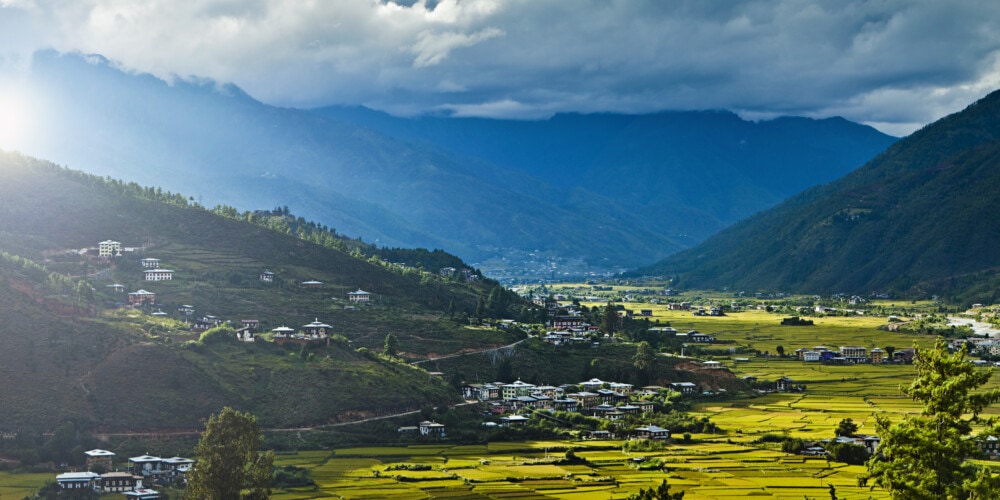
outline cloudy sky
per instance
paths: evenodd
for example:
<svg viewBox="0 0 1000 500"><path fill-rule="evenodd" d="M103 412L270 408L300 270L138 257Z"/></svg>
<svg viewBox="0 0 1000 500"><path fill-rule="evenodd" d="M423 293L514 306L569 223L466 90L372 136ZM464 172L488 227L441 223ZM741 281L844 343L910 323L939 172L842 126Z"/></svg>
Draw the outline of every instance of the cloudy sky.
<svg viewBox="0 0 1000 500"><path fill-rule="evenodd" d="M32 52L39 49L101 54L129 71L150 72L165 79L205 77L236 84L261 101L282 106L309 107L331 104L361 104L398 114L445 113L467 116L538 118L562 111L644 112L668 109L731 109L752 120L786 114L819 117L840 115L900 136L960 108L1000 86L1000 1L924 1L902 0L840 1L764 0L746 2L690 0L442 0L438 1L316 0L0 0L0 70L6 75L26 69Z"/></svg>

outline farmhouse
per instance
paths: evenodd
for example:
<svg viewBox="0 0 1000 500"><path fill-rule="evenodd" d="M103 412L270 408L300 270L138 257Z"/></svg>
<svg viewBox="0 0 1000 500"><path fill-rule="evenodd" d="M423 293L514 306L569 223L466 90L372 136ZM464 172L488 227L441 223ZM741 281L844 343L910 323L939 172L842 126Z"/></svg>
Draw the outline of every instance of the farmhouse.
<svg viewBox="0 0 1000 500"><path fill-rule="evenodd" d="M314 280L307 280L309 281L304 281L299 284L303 288L324 288L324 283L320 281Z"/></svg>
<svg viewBox="0 0 1000 500"><path fill-rule="evenodd" d="M674 383L670 383L670 389L674 390L683 394L693 394L696 389L696 384L689 382L676 382Z"/></svg>
<svg viewBox="0 0 1000 500"><path fill-rule="evenodd" d="M321 322L317 318L312 322L302 327L302 328L306 335L315 338L325 338L332 326Z"/></svg>
<svg viewBox="0 0 1000 500"><path fill-rule="evenodd" d="M124 292L125 288L124 285L115 283L117 284L107 285L105 286L110 289L111 289L111 291L116 293L120 293Z"/></svg>
<svg viewBox="0 0 1000 500"><path fill-rule="evenodd" d="M671 436L669 430L653 425L645 425L635 429L636 437L640 439L667 439Z"/></svg>
<svg viewBox="0 0 1000 500"><path fill-rule="evenodd" d="M351 302L360 303L366 303L370 302L371 297L371 293L359 289L348 293L348 298Z"/></svg>
<svg viewBox="0 0 1000 500"><path fill-rule="evenodd" d="M153 269L159 268L160 263L160 259L154 258L144 258L140 260L142 268Z"/></svg>
<svg viewBox="0 0 1000 500"><path fill-rule="evenodd" d="M61 489L71 490L94 489L100 477L99 474L92 472L68 472L56 476L56 481Z"/></svg>
<svg viewBox="0 0 1000 500"><path fill-rule="evenodd" d="M864 363L868 361L867 350L864 346L842 346L840 349L841 356L849 363Z"/></svg>
<svg viewBox="0 0 1000 500"><path fill-rule="evenodd" d="M261 273L260 273L258 277L259 281L263 282L270 283L274 281L274 273L269 271L265 271Z"/></svg>
<svg viewBox="0 0 1000 500"><path fill-rule="evenodd" d="M110 472L100 475L98 482L100 491L107 493L120 493L134 490L142 487L142 477L135 475L130 472L123 472Z"/></svg>

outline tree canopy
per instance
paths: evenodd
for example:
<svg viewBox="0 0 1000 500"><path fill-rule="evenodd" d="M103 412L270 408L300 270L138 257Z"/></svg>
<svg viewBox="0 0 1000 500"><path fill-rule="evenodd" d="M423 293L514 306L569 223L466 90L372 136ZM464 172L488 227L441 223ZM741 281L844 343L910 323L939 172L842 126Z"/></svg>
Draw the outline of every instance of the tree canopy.
<svg viewBox="0 0 1000 500"><path fill-rule="evenodd" d="M265 499L269 497L274 455L271 451L261 453L263 434L255 416L226 407L216 415L210 417L195 451L199 461L189 476L186 497L200 500Z"/></svg>
<svg viewBox="0 0 1000 500"><path fill-rule="evenodd" d="M939 338L933 348L917 350L914 364L918 374L909 387L903 389L904 393L924 405L921 413L894 423L885 415L876 415L876 427L881 438L879 450L868 462L870 479L890 492L893 499L923 500L954 498L969 499L990 498L1000 483L989 470L969 461L981 454L976 440L969 437L974 424L985 427L984 433L996 435L998 429L995 417L983 418L979 415L990 404L1000 400L1000 389L979 391L990 379L993 370L983 370L966 361L967 347L949 355L943 340Z"/></svg>

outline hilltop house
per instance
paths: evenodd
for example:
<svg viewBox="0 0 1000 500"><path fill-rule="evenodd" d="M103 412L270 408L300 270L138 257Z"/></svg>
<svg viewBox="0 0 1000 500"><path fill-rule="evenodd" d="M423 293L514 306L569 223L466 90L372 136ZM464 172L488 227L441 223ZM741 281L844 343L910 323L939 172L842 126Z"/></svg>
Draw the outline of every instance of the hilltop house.
<svg viewBox="0 0 1000 500"><path fill-rule="evenodd" d="M360 303L368 303L370 300L372 294L368 292L359 289L355 291L347 293L348 298L351 302Z"/></svg>
<svg viewBox="0 0 1000 500"><path fill-rule="evenodd" d="M265 271L260 273L258 279L262 282L270 283L274 281L274 277L275 277L274 273L269 271Z"/></svg>
<svg viewBox="0 0 1000 500"><path fill-rule="evenodd" d="M154 258L144 258L140 261L143 268L152 269L159 268L160 259Z"/></svg>
<svg viewBox="0 0 1000 500"><path fill-rule="evenodd" d="M104 257L121 256L121 243L117 241L107 240L99 243L98 249L100 257Z"/></svg>
<svg viewBox="0 0 1000 500"><path fill-rule="evenodd" d="M135 305L150 304L150 305L155 304L155 299L156 295L155 293L140 289L139 291L128 293L129 301L130 305L135 306Z"/></svg>

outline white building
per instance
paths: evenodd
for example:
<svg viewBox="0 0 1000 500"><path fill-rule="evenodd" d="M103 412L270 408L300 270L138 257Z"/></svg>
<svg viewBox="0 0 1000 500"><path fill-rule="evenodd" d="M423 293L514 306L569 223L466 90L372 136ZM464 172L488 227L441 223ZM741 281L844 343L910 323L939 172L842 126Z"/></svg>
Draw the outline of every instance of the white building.
<svg viewBox="0 0 1000 500"><path fill-rule="evenodd" d="M348 293L348 297L351 302L362 303L368 303L371 297L371 293L359 289L356 291Z"/></svg>
<svg viewBox="0 0 1000 500"><path fill-rule="evenodd" d="M166 269L148 269L144 271L144 277L145 281L165 281L172 280L173 275L174 271Z"/></svg>
<svg viewBox="0 0 1000 500"><path fill-rule="evenodd" d="M110 257L120 255L121 251L121 243L117 241L107 240L99 243L99 256L104 257Z"/></svg>

